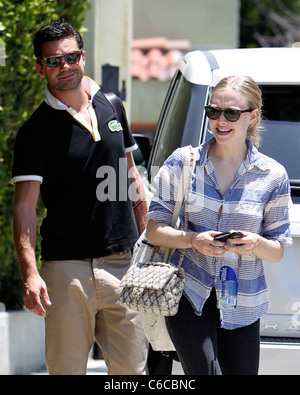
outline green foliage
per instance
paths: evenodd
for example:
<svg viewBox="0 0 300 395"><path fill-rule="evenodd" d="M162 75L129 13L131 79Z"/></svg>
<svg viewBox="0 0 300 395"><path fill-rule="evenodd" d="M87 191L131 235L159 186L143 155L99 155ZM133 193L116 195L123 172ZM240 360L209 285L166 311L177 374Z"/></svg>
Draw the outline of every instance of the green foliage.
<svg viewBox="0 0 300 395"><path fill-rule="evenodd" d="M275 46L279 47L288 46L296 41L300 41L299 22L300 24L300 0L241 0L241 9L240 38L240 47L259 47L263 46L268 47Z"/></svg>
<svg viewBox="0 0 300 395"><path fill-rule="evenodd" d="M5 46L5 66L0 66L0 302L5 303L7 309L13 309L22 307L22 288L18 265L13 245L12 226L12 217L14 188L9 183L11 172L14 139L19 128L44 98L44 84L35 69L32 40L35 32L43 25L54 19L63 19L81 31L84 19L85 12L89 6L89 0L0 0L0 42ZM39 213L43 210L40 204ZM39 250L37 254L39 260Z"/></svg>

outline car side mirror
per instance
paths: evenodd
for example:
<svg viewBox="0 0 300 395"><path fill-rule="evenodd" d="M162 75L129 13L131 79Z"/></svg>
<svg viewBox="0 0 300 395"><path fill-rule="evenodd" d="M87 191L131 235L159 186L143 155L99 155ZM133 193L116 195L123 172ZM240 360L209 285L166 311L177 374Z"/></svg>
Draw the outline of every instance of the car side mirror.
<svg viewBox="0 0 300 395"><path fill-rule="evenodd" d="M142 166L146 168L149 159L151 148L150 140L147 136L140 134L133 134L134 139L138 147L139 148L132 152L135 162L136 166Z"/></svg>

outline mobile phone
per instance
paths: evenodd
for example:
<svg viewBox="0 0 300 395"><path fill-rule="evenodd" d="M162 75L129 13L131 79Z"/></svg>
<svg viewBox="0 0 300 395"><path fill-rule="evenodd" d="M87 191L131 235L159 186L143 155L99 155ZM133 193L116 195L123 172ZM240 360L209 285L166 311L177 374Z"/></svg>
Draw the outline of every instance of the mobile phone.
<svg viewBox="0 0 300 395"><path fill-rule="evenodd" d="M225 232L214 236L214 240L223 241L221 242L226 242L229 237L230 233L231 232Z"/></svg>
<svg viewBox="0 0 300 395"><path fill-rule="evenodd" d="M245 236L242 232L231 232L228 238L233 239L237 238L241 238Z"/></svg>
<svg viewBox="0 0 300 395"><path fill-rule="evenodd" d="M225 233L221 233L215 236L214 235L214 240L223 241L221 242L226 242L228 238L232 239L244 237L244 234L241 232L223 232Z"/></svg>

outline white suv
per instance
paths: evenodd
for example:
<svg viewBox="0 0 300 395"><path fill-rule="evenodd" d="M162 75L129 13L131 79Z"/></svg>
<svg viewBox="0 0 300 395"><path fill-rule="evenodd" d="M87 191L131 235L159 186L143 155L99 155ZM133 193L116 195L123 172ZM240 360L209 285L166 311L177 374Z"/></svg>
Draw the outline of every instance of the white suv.
<svg viewBox="0 0 300 395"><path fill-rule="evenodd" d="M208 129L208 121L205 116L204 108L209 102L212 88L224 77L232 75L247 75L253 77L262 89L264 106L263 111L265 131L263 135L260 151L274 158L285 166L289 175L293 202L291 213L291 228L294 242L293 247L287 248L283 259L275 264L264 262L266 276L270 294L270 307L268 312L261 320L261 361L260 374L300 374L300 48L262 48L254 49L218 50L204 52L196 51L187 54L183 59L170 85L161 113L148 164L148 181L154 176L153 169L157 170L168 156L178 147L190 144L196 147L209 137Z"/></svg>

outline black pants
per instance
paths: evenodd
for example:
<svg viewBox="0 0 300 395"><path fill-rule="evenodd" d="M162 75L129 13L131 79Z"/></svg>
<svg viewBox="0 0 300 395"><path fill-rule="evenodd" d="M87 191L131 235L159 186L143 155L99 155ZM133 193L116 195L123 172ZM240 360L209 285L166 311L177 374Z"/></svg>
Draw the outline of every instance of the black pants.
<svg viewBox="0 0 300 395"><path fill-rule="evenodd" d="M173 363L173 359L178 360L178 358L175 351L154 351L151 346L151 344L149 344L149 352L147 364L148 366L148 374L151 375L171 375L172 373Z"/></svg>
<svg viewBox="0 0 300 395"><path fill-rule="evenodd" d="M188 375L258 375L260 338L259 320L248 326L232 330L220 329L220 317L217 305L215 290L213 289L210 296L206 302L203 309L202 316L197 316L188 300L183 296L180 302L178 313L172 317L166 317L167 326L184 371Z"/></svg>

